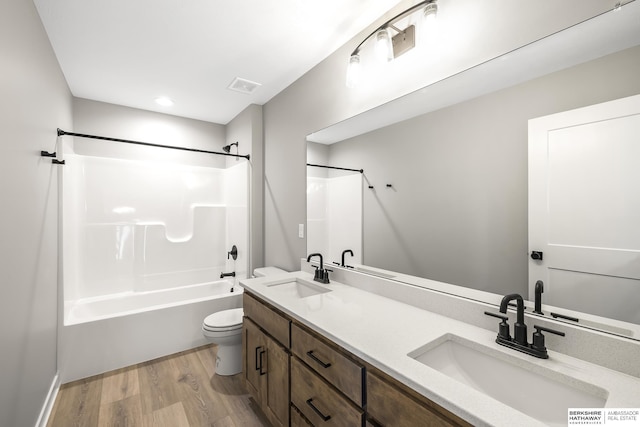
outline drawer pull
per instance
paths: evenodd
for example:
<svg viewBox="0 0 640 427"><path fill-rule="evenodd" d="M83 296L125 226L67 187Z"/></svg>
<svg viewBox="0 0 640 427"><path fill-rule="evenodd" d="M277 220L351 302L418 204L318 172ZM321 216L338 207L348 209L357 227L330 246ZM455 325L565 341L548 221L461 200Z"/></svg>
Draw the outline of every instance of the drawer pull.
<svg viewBox="0 0 640 427"><path fill-rule="evenodd" d="M331 363L326 363L321 360L316 356L313 354L313 350L311 350L306 353L308 356L319 364L324 368L329 368L331 365Z"/></svg>
<svg viewBox="0 0 640 427"><path fill-rule="evenodd" d="M263 356L266 352L265 350L261 350L259 354L259 373L261 376L266 374L268 372L263 372Z"/></svg>
<svg viewBox="0 0 640 427"><path fill-rule="evenodd" d="M312 403L313 399L311 398L307 400L306 401L307 405L309 405L313 411L321 417L325 422L331 419L331 416L329 415L325 415Z"/></svg>
<svg viewBox="0 0 640 427"><path fill-rule="evenodd" d="M255 349L255 370L260 370L261 368L261 358L259 354L259 353L262 348L262 346L257 346Z"/></svg>

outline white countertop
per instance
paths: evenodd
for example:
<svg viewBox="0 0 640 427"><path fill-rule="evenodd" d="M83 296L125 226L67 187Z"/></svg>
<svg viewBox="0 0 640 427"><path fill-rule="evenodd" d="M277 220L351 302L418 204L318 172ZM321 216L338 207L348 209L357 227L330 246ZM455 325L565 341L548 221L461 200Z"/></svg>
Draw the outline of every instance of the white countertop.
<svg viewBox="0 0 640 427"><path fill-rule="evenodd" d="M296 320L332 340L358 357L407 385L426 397L476 426L540 426L544 424L411 358L407 354L447 334L453 334L498 352L508 353L510 360L521 360L523 365L536 365L582 382L604 388L608 393L606 408L640 408L640 379L549 350L550 359L538 359L506 348L495 343L496 331L490 331L334 281L326 285L311 282L332 291L303 298L266 285L299 279L312 281L313 276L305 272L295 272L277 276L243 280L239 283L247 290L275 306ZM527 385L522 383L522 393L527 393Z"/></svg>

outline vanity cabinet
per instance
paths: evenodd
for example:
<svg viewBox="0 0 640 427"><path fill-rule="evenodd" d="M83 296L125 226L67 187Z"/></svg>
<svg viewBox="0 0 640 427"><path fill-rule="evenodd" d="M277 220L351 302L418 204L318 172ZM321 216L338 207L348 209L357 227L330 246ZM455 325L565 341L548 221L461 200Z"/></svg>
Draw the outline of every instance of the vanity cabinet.
<svg viewBox="0 0 640 427"><path fill-rule="evenodd" d="M273 426L289 427L289 404L290 400L289 385L289 363L290 356L288 350L290 321L245 293L243 297L245 317L243 321L243 373L247 389L259 405Z"/></svg>
<svg viewBox="0 0 640 427"><path fill-rule="evenodd" d="M301 324L245 291L243 298L245 316L243 326L243 374L247 388L273 426L364 426L368 427L467 426L471 425L408 387L360 359L320 334Z"/></svg>

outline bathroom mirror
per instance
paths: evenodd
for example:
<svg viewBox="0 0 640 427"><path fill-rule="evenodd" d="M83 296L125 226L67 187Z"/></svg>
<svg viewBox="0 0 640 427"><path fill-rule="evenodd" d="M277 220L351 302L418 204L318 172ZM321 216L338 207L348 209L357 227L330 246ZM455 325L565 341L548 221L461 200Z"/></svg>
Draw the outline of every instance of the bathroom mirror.
<svg viewBox="0 0 640 427"><path fill-rule="evenodd" d="M507 293L530 294L527 207L527 124L530 119L640 93L636 77L640 55L640 1L624 4L622 11L606 13L475 67L308 136L308 149L323 152L328 165L363 168L363 219L362 264L371 273L422 286L436 286L425 278L452 285L439 290L496 304ZM586 313L579 313L583 325L635 339L640 337L629 332L638 326ZM560 313L575 312L568 307L549 307ZM553 289L544 289L542 304ZM445 99L450 92L455 92L455 98ZM615 303L615 294L611 294L610 304ZM393 116L393 124L384 121Z"/></svg>

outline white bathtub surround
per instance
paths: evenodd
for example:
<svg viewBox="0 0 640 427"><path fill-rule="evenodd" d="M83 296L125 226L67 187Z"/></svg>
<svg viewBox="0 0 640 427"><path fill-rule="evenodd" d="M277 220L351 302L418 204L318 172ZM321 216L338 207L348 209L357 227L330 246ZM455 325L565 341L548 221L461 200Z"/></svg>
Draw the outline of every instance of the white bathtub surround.
<svg viewBox="0 0 640 427"><path fill-rule="evenodd" d="M547 423L526 415L420 362L413 357L418 349L425 350L430 343L439 343L447 336L457 336L465 342L477 343L477 348L521 366L593 394L596 399L606 400L605 407L640 408L640 379L636 377L570 356L559 350L558 340L546 335L550 358L542 360L503 347L495 343L497 319L490 319L482 313L494 307L461 298L353 272L336 272L330 284L322 285L311 281L313 276L308 272L294 272L285 277L242 280L241 285L309 327L326 336L357 356L403 382L423 395L475 425L494 426L541 426ZM328 291L301 298L299 294L287 292L273 284L296 280L300 278ZM612 347L608 350L622 360L621 368L637 362L640 343L634 342L631 347ZM479 312L478 318L484 321L476 323L454 319L465 311ZM417 306L433 301L443 310L452 311L450 317ZM563 330L569 339L579 328L555 324L553 328ZM361 281L360 285L342 283L337 279L351 275L353 282ZM581 332L594 335L591 343L597 343L600 333L585 330ZM385 290L386 297L376 293L374 287ZM521 384L521 391L526 393L526 384ZM363 290L367 283L371 284L369 291ZM409 298L409 303L398 301L394 296L401 300ZM535 418L545 418L538 413Z"/></svg>
<svg viewBox="0 0 640 427"><path fill-rule="evenodd" d="M207 343L201 332L202 320L213 312L241 306L241 296L237 289L237 280L247 276L249 261L248 215L249 209L249 163L243 159L225 168L205 166L202 157L210 154L166 156L166 149L158 158L158 148L137 147L135 159L122 157L123 152L115 151L105 158L104 144L83 146L83 155L74 154L71 144L63 144L65 165L61 195L63 274L61 298L64 316L60 319L58 358L62 383L192 348ZM236 261L227 255L234 244L239 249ZM219 278L222 272L235 272L237 277Z"/></svg>
<svg viewBox="0 0 640 427"><path fill-rule="evenodd" d="M332 262L340 262L343 249L351 249L355 255L347 257L347 264L360 263L362 259L363 208L363 183L362 174L350 172L348 175L329 177L307 177L307 253L323 253L328 264Z"/></svg>
<svg viewBox="0 0 640 427"><path fill-rule="evenodd" d="M219 281L195 286L137 294L121 295L110 298L87 300L83 303L77 303L69 311L69 323L60 329L59 368L62 383L68 382L204 345L208 342L201 333L202 320L213 312L242 307L242 289L236 285L234 292L229 292L232 282Z"/></svg>
<svg viewBox="0 0 640 427"><path fill-rule="evenodd" d="M236 271L238 277L246 277L248 257L248 166L245 160L227 169L197 166L166 161L159 162L76 155L66 152L63 185L63 239L64 297L65 303L74 300L133 291L137 292L184 286L216 280L222 271ZM227 253L235 243L240 253L236 261L227 259Z"/></svg>

